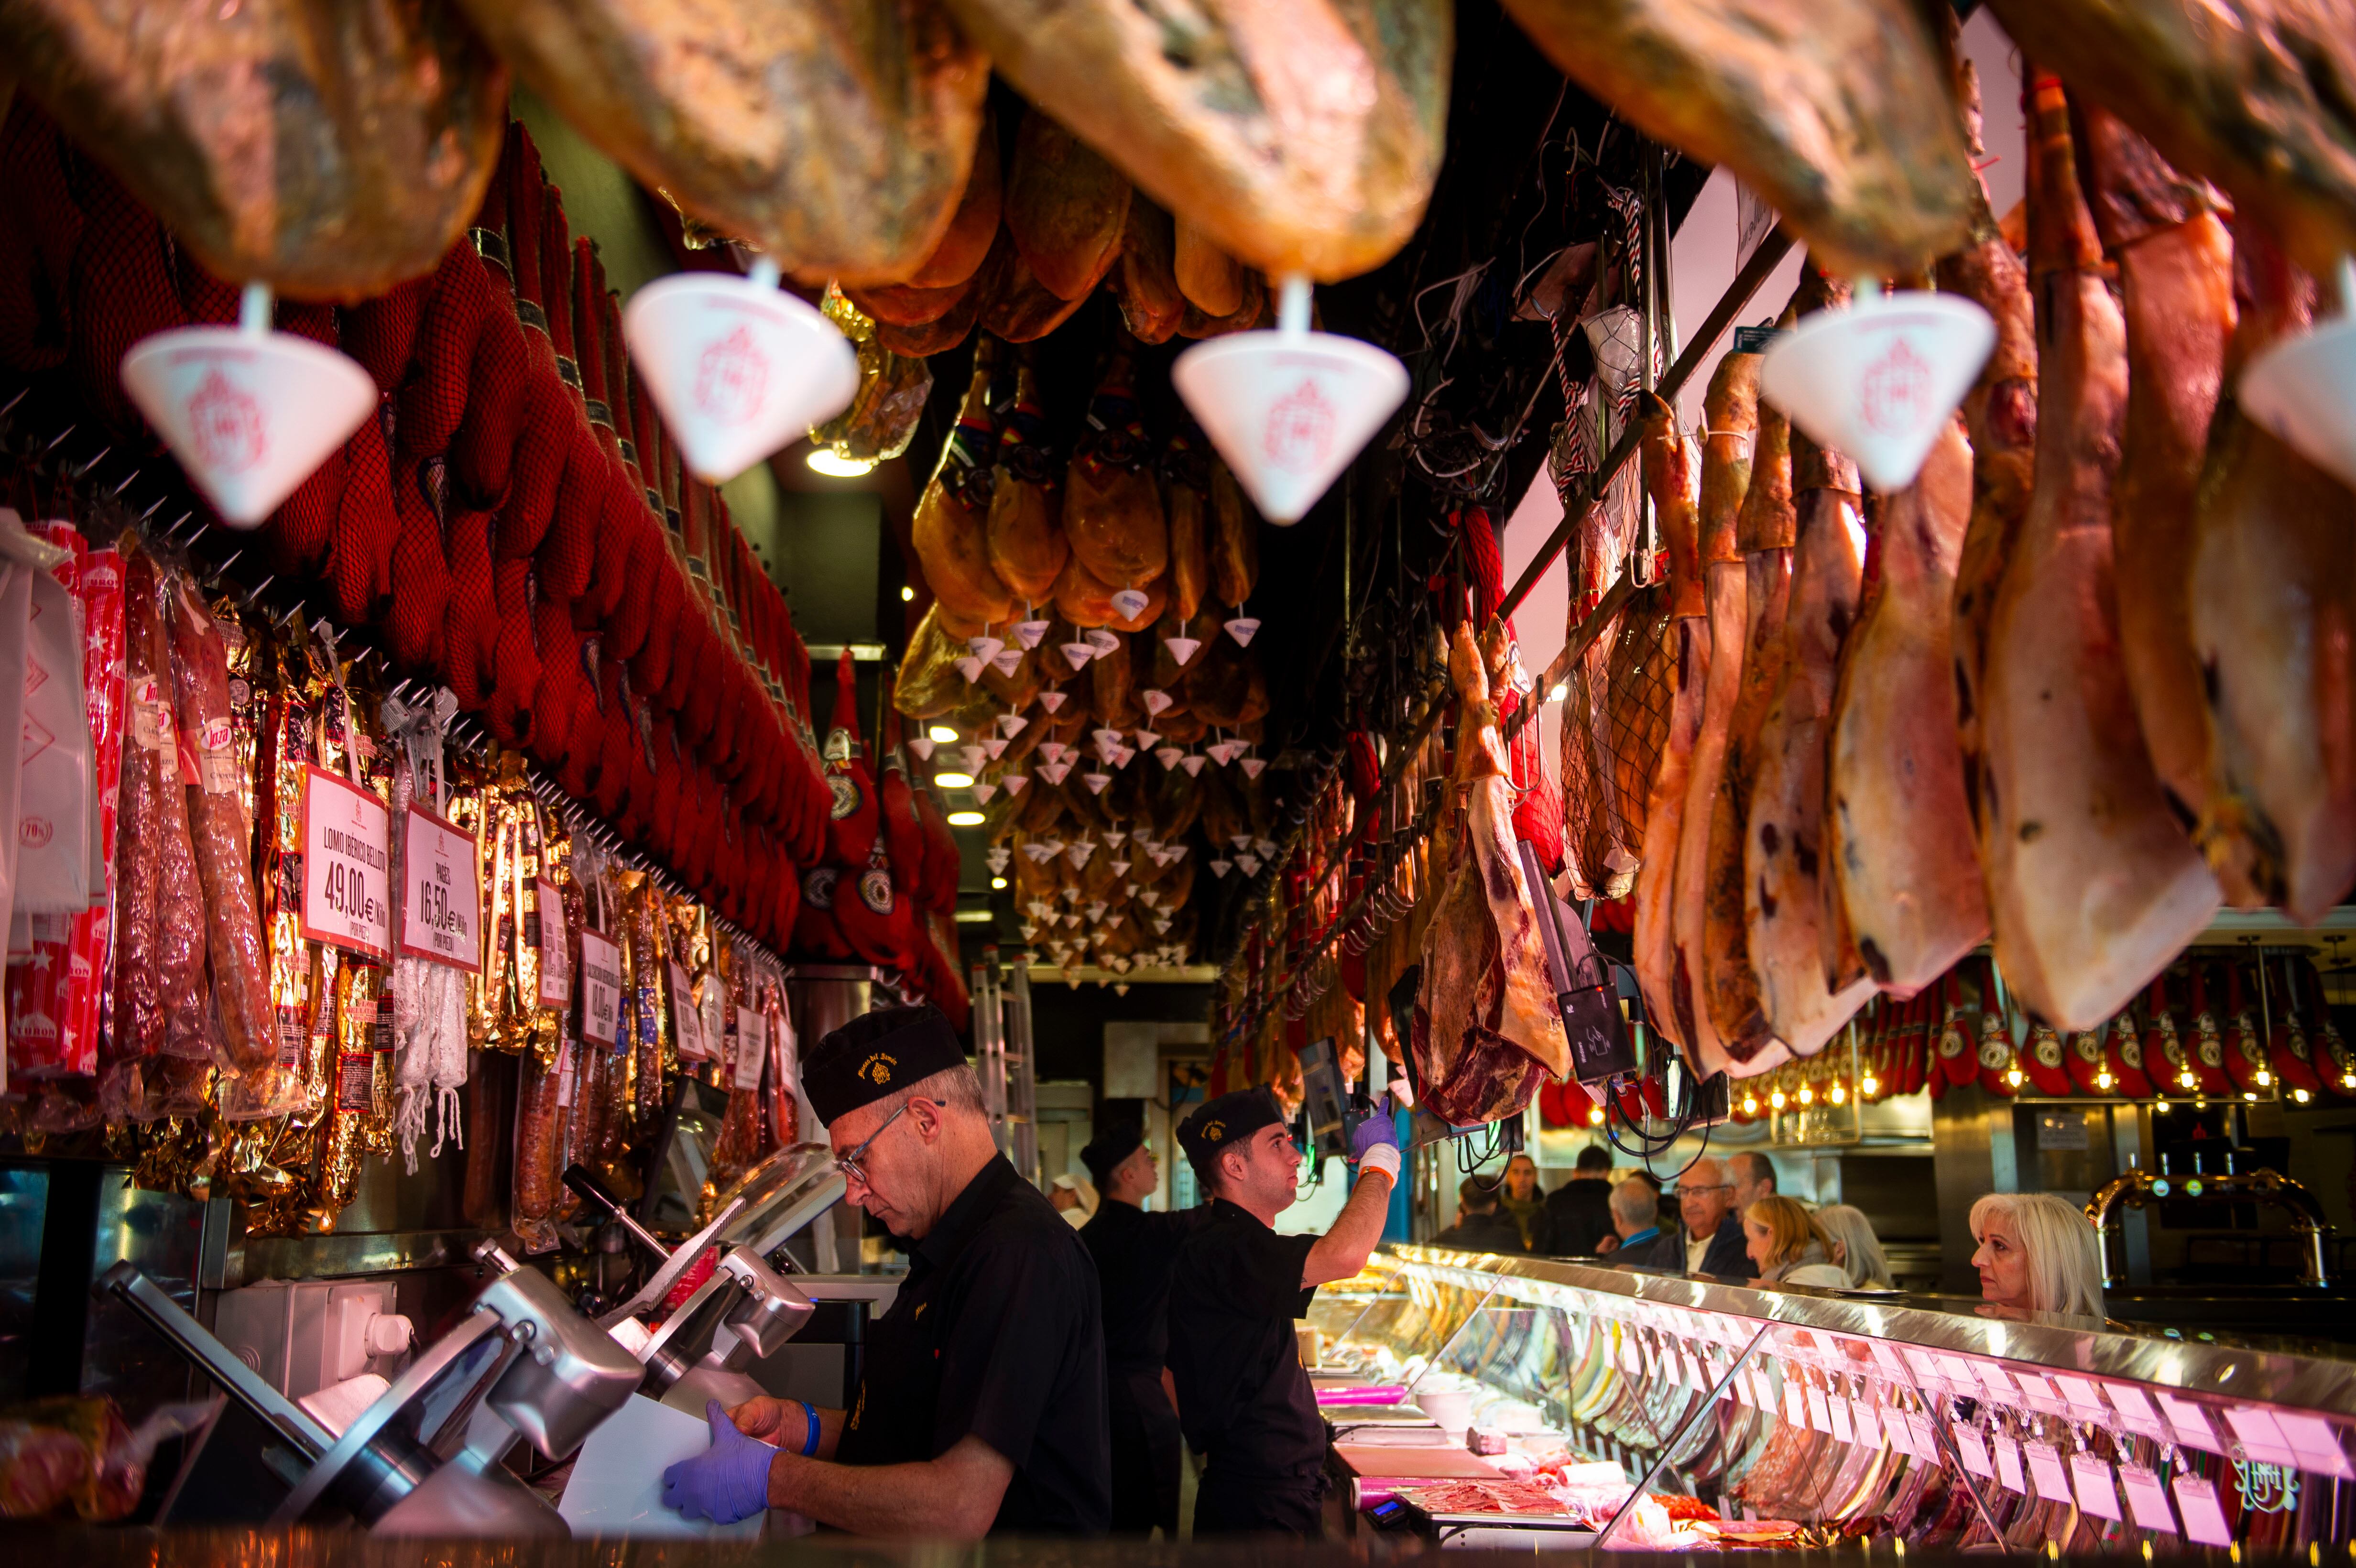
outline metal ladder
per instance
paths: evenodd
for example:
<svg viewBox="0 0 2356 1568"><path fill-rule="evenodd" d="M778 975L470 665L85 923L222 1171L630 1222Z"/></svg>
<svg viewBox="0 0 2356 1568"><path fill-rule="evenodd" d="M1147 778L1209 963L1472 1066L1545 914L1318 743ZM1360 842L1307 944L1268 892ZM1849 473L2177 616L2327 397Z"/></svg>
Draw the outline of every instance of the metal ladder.
<svg viewBox="0 0 2356 1568"><path fill-rule="evenodd" d="M1011 979L1002 972L997 947L985 946L981 958L969 971L969 988L979 1072L996 1144L1027 1181L1039 1184L1031 989L1027 965L1018 962L1012 967Z"/></svg>

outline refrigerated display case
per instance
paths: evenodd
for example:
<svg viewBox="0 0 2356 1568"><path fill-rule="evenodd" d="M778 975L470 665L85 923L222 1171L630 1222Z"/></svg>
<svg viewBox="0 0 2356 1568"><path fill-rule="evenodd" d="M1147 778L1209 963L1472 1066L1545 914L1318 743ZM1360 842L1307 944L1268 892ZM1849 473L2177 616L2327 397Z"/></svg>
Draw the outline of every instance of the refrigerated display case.
<svg viewBox="0 0 2356 1568"><path fill-rule="evenodd" d="M1538 1259L1482 1256L1403 1244L1382 1252L1356 1279L1322 1292L1310 1319L1323 1344L1316 1382L1336 1432L1335 1464L1365 1521L1469 1544L1503 1544L1499 1531L1548 1531L1520 1542L1644 1548L1819 1545L1847 1538L1926 1548L2168 1552L2193 1546L2348 1553L2355 1503L2356 1365L2308 1345L2170 1335L2089 1318L2006 1312L1966 1298L1747 1286ZM1483 1462L1422 1475L1417 1456L1445 1450Z"/></svg>

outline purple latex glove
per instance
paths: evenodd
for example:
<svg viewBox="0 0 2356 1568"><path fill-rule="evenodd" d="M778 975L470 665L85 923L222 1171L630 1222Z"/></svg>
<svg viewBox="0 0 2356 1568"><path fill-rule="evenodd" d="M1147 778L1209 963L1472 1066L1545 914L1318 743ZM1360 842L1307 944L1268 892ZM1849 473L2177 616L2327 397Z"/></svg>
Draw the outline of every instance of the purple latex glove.
<svg viewBox="0 0 2356 1568"><path fill-rule="evenodd" d="M1383 1102L1358 1125L1353 1136L1351 1157L1354 1161L1362 1160L1369 1149L1380 1146L1398 1149L1398 1140L1386 1095Z"/></svg>
<svg viewBox="0 0 2356 1568"><path fill-rule="evenodd" d="M768 1479L775 1446L741 1434L717 1400L706 1403L712 1445L704 1453L669 1467L663 1475L663 1504L687 1517L729 1525L766 1509Z"/></svg>

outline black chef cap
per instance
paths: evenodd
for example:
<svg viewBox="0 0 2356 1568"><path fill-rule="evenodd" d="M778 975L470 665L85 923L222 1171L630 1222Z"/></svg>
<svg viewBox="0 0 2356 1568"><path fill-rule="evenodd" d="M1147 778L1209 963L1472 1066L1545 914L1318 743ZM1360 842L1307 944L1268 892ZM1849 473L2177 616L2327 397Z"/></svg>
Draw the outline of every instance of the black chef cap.
<svg viewBox="0 0 2356 1568"><path fill-rule="evenodd" d="M822 1036L802 1061L803 1085L817 1116L827 1123L967 1061L958 1034L939 1009L930 1005L876 1008Z"/></svg>
<svg viewBox="0 0 2356 1568"><path fill-rule="evenodd" d="M1136 1123L1125 1123L1108 1129L1081 1149L1080 1158L1089 1170L1095 1184L1100 1190L1107 1187L1112 1171L1141 1147L1144 1140L1141 1128Z"/></svg>
<svg viewBox="0 0 2356 1568"><path fill-rule="evenodd" d="M1220 1096L1197 1108L1177 1129L1177 1138L1196 1172L1206 1183L1214 1179L1218 1155L1266 1126L1283 1125L1285 1118L1272 1093L1263 1086Z"/></svg>

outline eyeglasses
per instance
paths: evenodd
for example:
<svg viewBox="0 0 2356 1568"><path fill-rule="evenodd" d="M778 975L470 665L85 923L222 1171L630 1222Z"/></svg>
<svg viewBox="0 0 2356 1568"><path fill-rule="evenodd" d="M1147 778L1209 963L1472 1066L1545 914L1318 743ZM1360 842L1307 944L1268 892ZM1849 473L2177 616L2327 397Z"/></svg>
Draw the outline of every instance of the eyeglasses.
<svg viewBox="0 0 2356 1568"><path fill-rule="evenodd" d="M848 1180L854 1180L863 1186L872 1186L860 1162L868 1149L916 1101L912 1099L905 1102L887 1117L868 1138L848 1153L833 1159L834 1168Z"/></svg>
<svg viewBox="0 0 2356 1568"><path fill-rule="evenodd" d="M1674 1190L1679 1194L1730 1191L1735 1189L1732 1183L1722 1183L1711 1185L1681 1184Z"/></svg>

